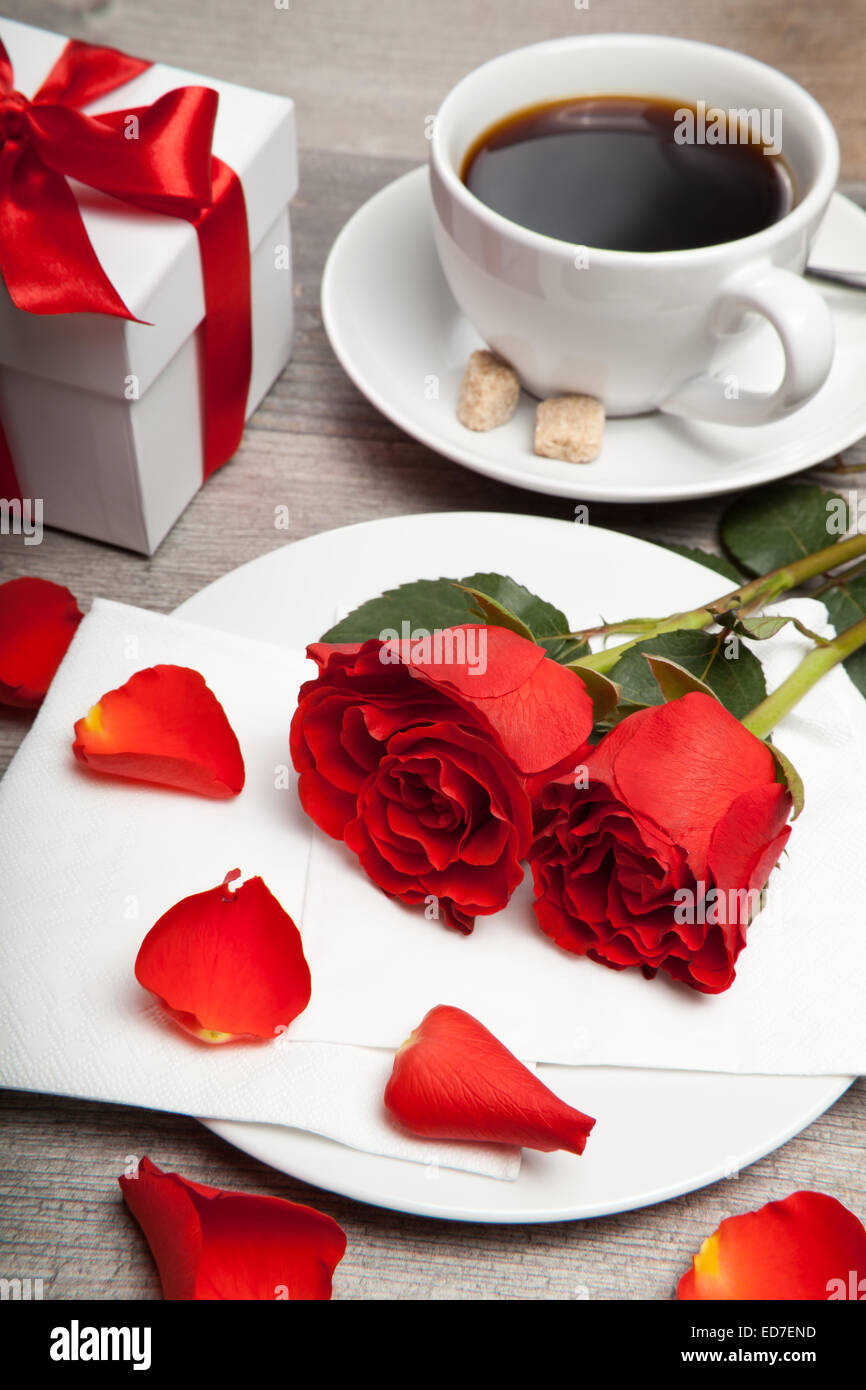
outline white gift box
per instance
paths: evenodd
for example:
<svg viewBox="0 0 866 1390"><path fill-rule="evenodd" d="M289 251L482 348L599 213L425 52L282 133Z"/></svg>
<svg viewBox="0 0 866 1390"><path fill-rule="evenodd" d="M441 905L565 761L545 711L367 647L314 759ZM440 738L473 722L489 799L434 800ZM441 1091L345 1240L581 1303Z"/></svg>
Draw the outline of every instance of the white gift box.
<svg viewBox="0 0 866 1390"><path fill-rule="evenodd" d="M142 211L72 182L86 229L97 257L120 296L142 324L96 314L38 316L16 309L0 279L0 412L23 499L41 499L45 524L151 555L202 484L204 443L201 360L205 301L196 228L183 219ZM297 151L293 101L158 64L84 109L89 114L148 105L168 91L189 85L210 87L220 95L212 149L239 176L244 192L250 236L253 363L245 418L249 417L290 357L293 339L290 203L297 187ZM13 64L16 88L28 97L37 90L67 43L65 37L2 18L0 35Z"/></svg>

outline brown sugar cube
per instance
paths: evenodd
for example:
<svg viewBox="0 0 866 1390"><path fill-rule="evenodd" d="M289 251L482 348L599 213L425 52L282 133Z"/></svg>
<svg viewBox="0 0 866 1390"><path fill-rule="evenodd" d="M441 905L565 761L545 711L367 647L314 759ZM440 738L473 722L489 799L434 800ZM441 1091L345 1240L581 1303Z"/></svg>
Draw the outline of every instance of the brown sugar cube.
<svg viewBox="0 0 866 1390"><path fill-rule="evenodd" d="M504 424L511 418L518 404L520 389L519 380L514 370L489 350L477 350L471 354L461 384L457 412L460 422L471 430L487 431Z"/></svg>
<svg viewBox="0 0 866 1390"><path fill-rule="evenodd" d="M534 453L543 457L577 463L587 463L597 458L601 448L605 416L603 404L594 397L582 395L571 395L550 398L539 403L537 408L534 441Z"/></svg>

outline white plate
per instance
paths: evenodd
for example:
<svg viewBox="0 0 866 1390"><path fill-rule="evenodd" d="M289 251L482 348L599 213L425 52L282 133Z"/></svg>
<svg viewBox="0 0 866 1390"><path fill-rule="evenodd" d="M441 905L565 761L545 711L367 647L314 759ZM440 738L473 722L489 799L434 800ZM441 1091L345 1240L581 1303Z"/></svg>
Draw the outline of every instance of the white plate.
<svg viewBox="0 0 866 1390"><path fill-rule="evenodd" d="M542 1066L538 1072L562 1095L601 1120L583 1157L526 1153L518 1181L513 1183L362 1153L313 1135L277 1126L212 1121L209 1127L237 1146L281 1170L319 1186L381 1206L435 1217L488 1222L538 1222L594 1216L646 1205L704 1185L732 1173L784 1143L836 1100L852 1079L837 1077L759 1077L598 1067L574 1068ZM488 570L508 573L571 614L597 589L610 619L635 611L666 612L717 598L726 582L705 568L661 548L606 530L547 519L483 513L446 513L379 520L322 534L275 551L225 576L181 606L182 616L217 628L299 648L332 626L339 610L407 580Z"/></svg>
<svg viewBox="0 0 866 1390"><path fill-rule="evenodd" d="M433 242L427 169L421 167L397 179L367 202L348 222L332 247L322 282L322 316L334 351L353 382L395 424L434 450L482 474L535 491L589 501L656 502L723 494L776 479L830 458L866 434L866 294L813 282L825 296L835 320L838 351L828 380L813 400L783 421L754 428L692 423L658 413L607 421L602 454L593 464L577 465L537 457L532 451L535 401L525 394L511 422L484 435L464 428L455 417L459 384L469 353L483 342L457 308L440 267ZM866 271L866 213L838 193L831 203L812 256L814 265ZM718 370L734 370L749 387L770 388L782 377L781 347L766 324L748 343L719 358Z"/></svg>

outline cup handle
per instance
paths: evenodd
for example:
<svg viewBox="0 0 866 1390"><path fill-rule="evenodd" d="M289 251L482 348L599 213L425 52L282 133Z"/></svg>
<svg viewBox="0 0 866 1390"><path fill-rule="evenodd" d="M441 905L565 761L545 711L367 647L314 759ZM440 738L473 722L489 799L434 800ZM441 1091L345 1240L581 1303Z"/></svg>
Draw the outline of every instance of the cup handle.
<svg viewBox="0 0 866 1390"><path fill-rule="evenodd" d="M736 330L744 311L756 312L768 320L780 338L786 359L782 383L773 391L758 391L741 388L731 374L703 375L692 378L659 405L662 412L728 425L757 425L781 419L811 398L826 381L833 361L835 337L833 321L826 302L819 292L796 273L768 265L738 273L723 284L716 305L713 330L720 337Z"/></svg>

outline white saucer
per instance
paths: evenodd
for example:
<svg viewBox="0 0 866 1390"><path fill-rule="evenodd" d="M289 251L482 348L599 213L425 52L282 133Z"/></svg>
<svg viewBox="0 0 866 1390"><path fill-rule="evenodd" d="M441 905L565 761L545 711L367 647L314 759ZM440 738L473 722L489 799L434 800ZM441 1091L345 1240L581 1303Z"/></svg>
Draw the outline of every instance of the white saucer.
<svg viewBox="0 0 866 1390"><path fill-rule="evenodd" d="M733 492L796 472L833 456L866 433L866 293L819 285L832 310L837 334L837 354L829 379L813 400L782 422L753 428L692 423L659 413L608 421L600 459L584 466L539 458L531 452L535 402L526 394L510 423L486 434L472 433L455 418L459 383L470 352L483 343L456 306L439 265L433 241L427 169L423 167L402 176L368 201L343 228L329 255L322 282L322 314L333 349L354 384L394 423L434 450L478 472L535 491L590 501L661 502ZM816 265L866 271L866 213L840 194L835 194L811 258ZM735 370L745 385L768 389L782 376L781 348L772 330L766 326L733 356L718 361L719 370Z"/></svg>
<svg viewBox="0 0 866 1390"><path fill-rule="evenodd" d="M731 1175L790 1139L837 1099L852 1078L828 1076L731 1075L616 1067L541 1066L538 1073L562 1096L600 1119L585 1155L525 1153L518 1180L509 1182L362 1152L313 1134L273 1125L210 1120L209 1127L236 1146L279 1169L314 1184L379 1206L435 1217L479 1222L526 1223L591 1217L648 1205ZM642 605L654 613L704 603L717 596L725 582L708 569L663 548L594 526L524 516L465 512L389 518L331 531L285 546L217 580L177 610L190 621L299 649L331 626L338 608L373 597L387 588L423 576L492 570L507 573L573 615L602 574L611 611L630 612L638 575Z"/></svg>

